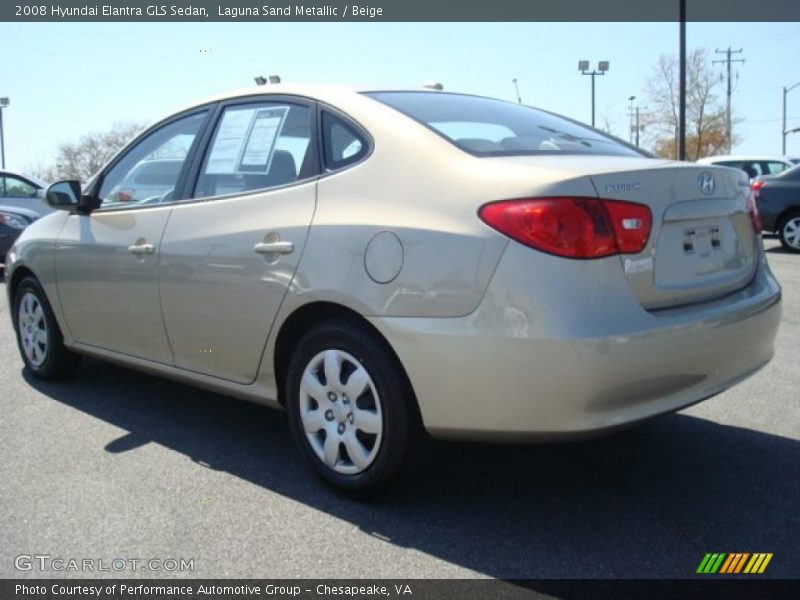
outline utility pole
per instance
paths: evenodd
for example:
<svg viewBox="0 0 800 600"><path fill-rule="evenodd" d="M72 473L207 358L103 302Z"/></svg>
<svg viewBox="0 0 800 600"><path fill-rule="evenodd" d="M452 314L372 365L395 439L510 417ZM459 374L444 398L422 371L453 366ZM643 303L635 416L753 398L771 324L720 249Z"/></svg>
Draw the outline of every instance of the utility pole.
<svg viewBox="0 0 800 600"><path fill-rule="evenodd" d="M630 104L629 107L629 143L633 143L633 138L634 116L634 107L633 103L636 98L637 97L633 95L628 98Z"/></svg>
<svg viewBox="0 0 800 600"><path fill-rule="evenodd" d="M7 97L2 97L0 100L0 153L2 156L2 161L0 164L0 168L5 169L6 158L4 142L3 123L2 117L3 109L8 107L10 104L10 99ZM784 128L785 131L785 125Z"/></svg>
<svg viewBox="0 0 800 600"><path fill-rule="evenodd" d="M640 107L636 105L635 113L636 123L635 144L638 149L640 142Z"/></svg>
<svg viewBox="0 0 800 600"><path fill-rule="evenodd" d="M733 50L729 47L725 50L716 49L714 53L723 54L727 57L723 60L715 60L712 64L725 64L727 71L727 93L726 116L726 129L728 152L729 155L731 151L732 130L731 115L731 101L732 89L731 64L737 62L744 63L745 59L732 59L732 55L742 53L743 49Z"/></svg>

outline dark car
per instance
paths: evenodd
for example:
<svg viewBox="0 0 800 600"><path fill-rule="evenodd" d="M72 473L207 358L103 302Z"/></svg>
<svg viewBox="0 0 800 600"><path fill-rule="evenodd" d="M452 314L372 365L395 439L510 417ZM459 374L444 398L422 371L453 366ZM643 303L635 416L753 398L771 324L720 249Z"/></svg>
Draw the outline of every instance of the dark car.
<svg viewBox="0 0 800 600"><path fill-rule="evenodd" d="M766 176L758 178L753 182L752 186L762 221L763 231L776 233L785 249L794 252L800 252L800 165L773 176Z"/></svg>
<svg viewBox="0 0 800 600"><path fill-rule="evenodd" d="M24 229L33 222L38 219L40 215L35 211L28 209L10 206L0 205L0 266L4 265L7 252Z"/></svg>

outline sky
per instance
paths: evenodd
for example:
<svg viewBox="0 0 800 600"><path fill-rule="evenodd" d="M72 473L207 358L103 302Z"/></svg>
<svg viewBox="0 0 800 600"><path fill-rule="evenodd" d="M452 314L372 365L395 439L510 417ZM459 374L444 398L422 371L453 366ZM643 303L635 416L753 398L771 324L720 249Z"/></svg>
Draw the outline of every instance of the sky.
<svg viewBox="0 0 800 600"><path fill-rule="evenodd" d="M677 54L678 24L665 23L236 23L0 23L0 96L8 96L12 104L3 111L7 168L23 172L53 162L60 143L76 141L83 134L106 130L119 121L153 122L203 97L251 85L254 76L278 74L287 82L361 84L383 86L414 86L433 81L442 82L444 89L517 100L512 80L516 77L523 102L586 122L591 120L590 78L579 75L577 60L610 60L610 71L596 80L596 124L627 140L630 95L644 112L648 107L644 86L661 54ZM687 48L742 48L745 62L734 65L733 115L742 120L735 132L741 139L734 153L781 153L782 88L800 82L800 22L777 23L688 23ZM800 126L800 86L788 93L788 129ZM800 156L800 133L787 137L787 154Z"/></svg>

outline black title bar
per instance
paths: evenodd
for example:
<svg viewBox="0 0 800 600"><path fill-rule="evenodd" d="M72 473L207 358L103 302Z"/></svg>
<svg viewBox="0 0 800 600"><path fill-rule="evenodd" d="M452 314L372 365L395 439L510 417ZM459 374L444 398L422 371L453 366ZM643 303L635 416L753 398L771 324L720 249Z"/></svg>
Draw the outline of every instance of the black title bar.
<svg viewBox="0 0 800 600"><path fill-rule="evenodd" d="M319 21L404 22L450 22L559 21L618 22L679 21L679 0L556 0L366 0L356 3L351 0L272 1L268 0L177 0L161 3L150 0L41 0L4 0L0 5L0 21L21 22L75 22L79 21L136 22L315 22ZM697 22L744 21L800 21L800 2L795 0L686 0L687 20Z"/></svg>

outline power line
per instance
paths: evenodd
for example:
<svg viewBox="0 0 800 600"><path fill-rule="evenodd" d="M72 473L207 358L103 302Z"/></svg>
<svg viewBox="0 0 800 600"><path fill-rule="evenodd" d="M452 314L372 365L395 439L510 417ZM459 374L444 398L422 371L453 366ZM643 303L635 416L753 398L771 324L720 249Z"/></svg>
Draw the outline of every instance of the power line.
<svg viewBox="0 0 800 600"><path fill-rule="evenodd" d="M728 154L731 152L732 132L731 117L731 97L732 93L731 70L731 64L737 62L744 63L745 59L732 59L732 55L742 53L743 49L733 50L729 47L725 50L716 49L715 54L723 54L727 57L723 60L718 60L712 61L712 64L726 64L727 70L727 93L726 116L726 127Z"/></svg>

